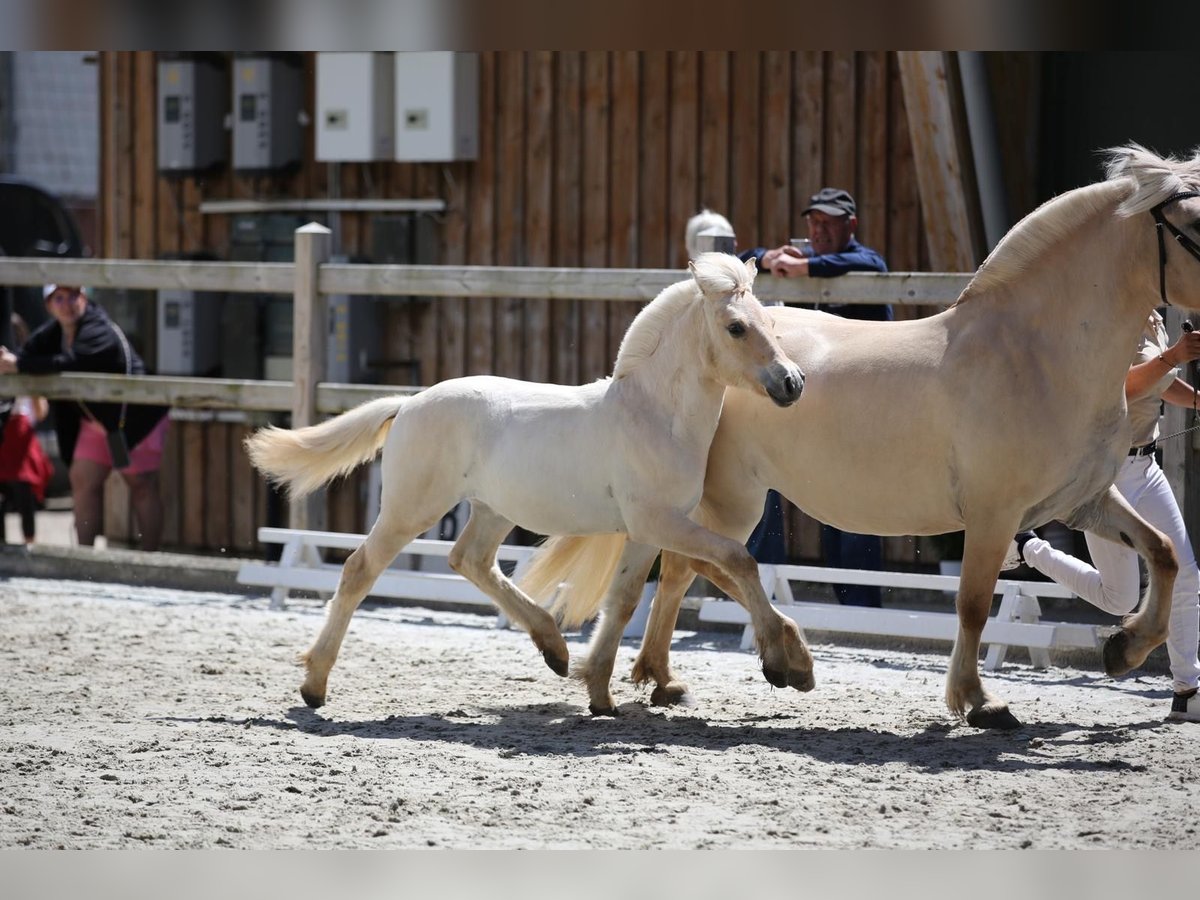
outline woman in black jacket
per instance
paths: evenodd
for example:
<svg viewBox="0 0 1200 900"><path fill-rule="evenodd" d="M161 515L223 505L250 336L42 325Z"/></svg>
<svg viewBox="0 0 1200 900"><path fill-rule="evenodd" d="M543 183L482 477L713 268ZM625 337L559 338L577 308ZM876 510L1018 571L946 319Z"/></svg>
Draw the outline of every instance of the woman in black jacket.
<svg viewBox="0 0 1200 900"><path fill-rule="evenodd" d="M69 468L77 536L81 545L92 545L103 524L103 489L109 474L115 466L129 486L132 506L140 529L142 549L155 550L160 546L163 514L157 478L169 420L167 407L159 406L57 400L51 402L61 457ZM0 373L41 374L63 372L95 372L121 374L145 374L144 364L122 332L101 307L88 299L85 288L65 285L47 285L43 291L51 319L38 328L16 354L0 346Z"/></svg>

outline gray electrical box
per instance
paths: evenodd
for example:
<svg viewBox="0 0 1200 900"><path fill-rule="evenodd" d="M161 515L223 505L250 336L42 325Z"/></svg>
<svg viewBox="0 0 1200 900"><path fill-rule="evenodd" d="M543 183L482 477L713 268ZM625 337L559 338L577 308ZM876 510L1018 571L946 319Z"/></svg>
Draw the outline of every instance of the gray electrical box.
<svg viewBox="0 0 1200 900"><path fill-rule="evenodd" d="M228 71L222 58L206 54L199 54L194 56L160 57L157 62L157 130L158 170L165 173L185 173L205 170L224 163L228 158L224 123L229 100Z"/></svg>
<svg viewBox="0 0 1200 900"><path fill-rule="evenodd" d="M400 161L447 161L476 159L478 155L479 131L479 69L477 53L442 51L400 51L395 54L395 160Z"/></svg>
<svg viewBox="0 0 1200 900"><path fill-rule="evenodd" d="M157 373L164 375L214 375L220 367L222 338L220 330L223 294L173 290L159 290L157 304Z"/></svg>
<svg viewBox="0 0 1200 900"><path fill-rule="evenodd" d="M238 56L233 59L233 167L240 170L268 170L284 168L301 162L303 146L301 118L303 90L303 72L299 60L288 54Z"/></svg>
<svg viewBox="0 0 1200 900"><path fill-rule="evenodd" d="M394 54L390 52L317 52L316 57L315 157L317 161L358 162L377 160L391 160L394 154Z"/></svg>

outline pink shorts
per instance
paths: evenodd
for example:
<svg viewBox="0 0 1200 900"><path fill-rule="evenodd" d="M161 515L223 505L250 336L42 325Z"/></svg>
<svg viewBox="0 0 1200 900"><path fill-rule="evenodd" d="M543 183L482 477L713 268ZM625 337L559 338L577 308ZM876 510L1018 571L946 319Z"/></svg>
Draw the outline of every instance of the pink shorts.
<svg viewBox="0 0 1200 900"><path fill-rule="evenodd" d="M132 475L159 470L169 424L169 416L164 416L151 432L138 444L130 450L130 465L120 470L124 474ZM112 468L112 458L108 448L106 432L99 424L85 418L82 422L74 453L74 459L85 459Z"/></svg>

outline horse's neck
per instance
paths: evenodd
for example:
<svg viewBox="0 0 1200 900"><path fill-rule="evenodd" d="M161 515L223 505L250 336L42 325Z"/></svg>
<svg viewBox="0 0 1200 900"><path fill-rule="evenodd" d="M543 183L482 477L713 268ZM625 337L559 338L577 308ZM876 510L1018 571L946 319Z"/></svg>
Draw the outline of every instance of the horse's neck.
<svg viewBox="0 0 1200 900"><path fill-rule="evenodd" d="M697 301L680 312L665 328L654 352L614 377L613 388L624 394L637 393L639 409L654 410L677 439L710 442L717 425L726 386L714 377L707 356L707 340L702 305Z"/></svg>

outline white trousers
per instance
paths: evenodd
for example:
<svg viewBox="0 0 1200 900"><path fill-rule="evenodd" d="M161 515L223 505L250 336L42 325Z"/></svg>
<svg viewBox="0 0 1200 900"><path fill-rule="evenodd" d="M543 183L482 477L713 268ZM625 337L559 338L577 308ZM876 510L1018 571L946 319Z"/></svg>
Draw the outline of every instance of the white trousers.
<svg viewBox="0 0 1200 900"><path fill-rule="evenodd" d="M1200 684L1200 661L1196 658L1200 637L1200 573L1181 513L1165 475L1152 456L1128 457L1120 469L1115 486L1132 507L1151 525L1166 534L1173 541L1179 560L1179 570L1172 597L1167 646L1175 691L1190 690ZM1024 546L1023 557L1028 564L1106 612L1121 616L1133 611L1140 599L1138 557L1135 550L1085 531L1085 539L1095 567L1056 549L1044 539L1032 538Z"/></svg>

